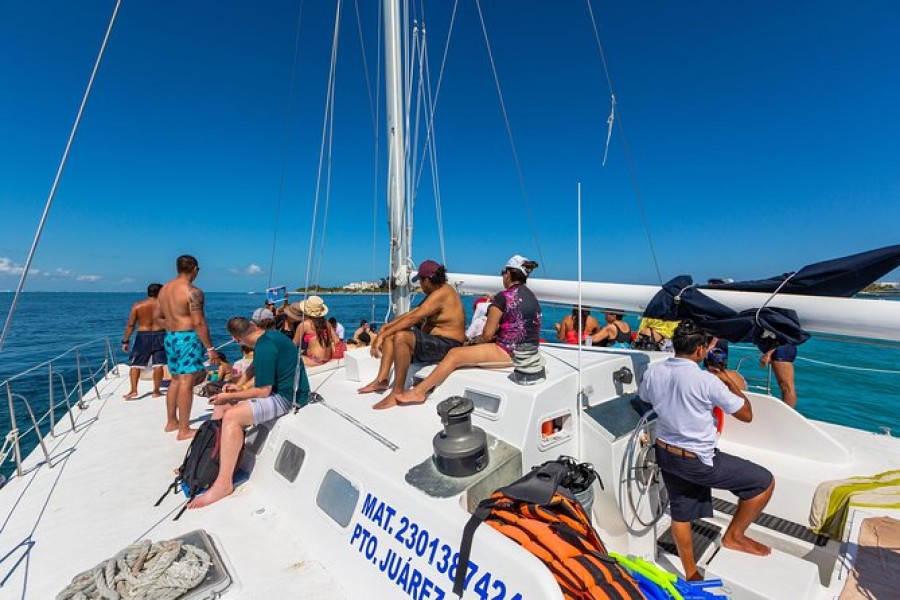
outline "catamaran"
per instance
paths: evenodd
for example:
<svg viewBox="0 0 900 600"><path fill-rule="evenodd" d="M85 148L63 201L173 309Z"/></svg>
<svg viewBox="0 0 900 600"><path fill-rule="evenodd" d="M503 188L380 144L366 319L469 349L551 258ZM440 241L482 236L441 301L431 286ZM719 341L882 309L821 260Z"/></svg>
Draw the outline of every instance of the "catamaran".
<svg viewBox="0 0 900 600"><path fill-rule="evenodd" d="M13 421L0 455L15 462L16 472L0 490L0 598L78 597L79 590L116 597L109 589L151 566L161 574L135 598L247 598L449 598L459 563L462 532L477 502L546 461L565 455L593 464L599 477L584 500L596 529L609 548L678 574L681 566L673 545L663 489L653 460L653 415L637 410L637 389L645 370L668 353L543 344L544 378L522 386L508 369L459 369L422 405L376 412L357 393L358 386L374 377L379 364L364 348L307 371L316 400L298 410L248 431L240 468L247 476L231 497L173 520L186 499L176 493L153 505L186 450L154 424L164 422L162 402L121 402L128 367L118 364L108 340L99 340L28 370L47 374L50 411L38 418L16 386L23 373L0 383ZM721 534L735 508L732 497L716 494L714 517L695 522L695 551L705 578L722 580L720 593L735 598L829 599L867 585L861 550L871 518L900 518L897 500L849 503L830 537L813 532L807 525L815 494L823 482L900 469L900 442L893 437L810 420L770 395L750 392L754 421L726 420L719 448L767 466L778 484L764 515L751 526L749 534L773 548L769 557L750 556L721 546ZM405 200L411 185L406 120L410 105L402 58L409 26L399 0L383 0L393 311L398 314L410 308L410 242ZM766 306L797 311L801 326L815 334L849 335L900 341L900 302L711 290L708 296L738 311ZM561 589L544 564L525 548L485 526L475 534L463 597L501 600L562 599ZM476 469L450 475L440 469L433 438L444 428L436 406L448 398L465 398L472 422L486 433L486 461ZM542 301L616 307L641 313L659 291L659 287L531 279L528 285ZM451 272L448 280L462 292L495 292L501 288L500 278ZM412 365L410 383L425 378L433 366ZM74 360L76 382L61 375L60 363ZM20 448L29 435L40 441L28 456ZM176 540L175 546L151 547L140 540ZM208 408L198 401L191 416L208 419ZM93 343L102 362L86 360ZM53 408L64 405L68 411L61 419Z"/></svg>

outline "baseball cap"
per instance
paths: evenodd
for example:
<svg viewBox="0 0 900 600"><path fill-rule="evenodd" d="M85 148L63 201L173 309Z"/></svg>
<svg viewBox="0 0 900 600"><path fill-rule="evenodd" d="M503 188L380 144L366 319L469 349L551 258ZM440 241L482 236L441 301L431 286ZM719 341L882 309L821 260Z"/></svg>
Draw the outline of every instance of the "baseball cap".
<svg viewBox="0 0 900 600"><path fill-rule="evenodd" d="M525 267L524 264L527 262L531 262L527 258L520 255L514 255L506 262L505 268L510 269L516 269L520 271L527 276L531 273L532 270Z"/></svg>
<svg viewBox="0 0 900 600"><path fill-rule="evenodd" d="M252 313L251 320L257 324L262 321L268 319L274 319L274 315L270 309L264 308L258 308Z"/></svg>
<svg viewBox="0 0 900 600"><path fill-rule="evenodd" d="M713 347L708 350L707 355L707 360L711 361L718 364L722 364L726 362L728 358L728 354L726 350L718 347Z"/></svg>
<svg viewBox="0 0 900 600"><path fill-rule="evenodd" d="M438 263L432 260L426 260L421 262L416 273L412 278L412 282L416 282L423 278L430 278L434 276L442 266Z"/></svg>

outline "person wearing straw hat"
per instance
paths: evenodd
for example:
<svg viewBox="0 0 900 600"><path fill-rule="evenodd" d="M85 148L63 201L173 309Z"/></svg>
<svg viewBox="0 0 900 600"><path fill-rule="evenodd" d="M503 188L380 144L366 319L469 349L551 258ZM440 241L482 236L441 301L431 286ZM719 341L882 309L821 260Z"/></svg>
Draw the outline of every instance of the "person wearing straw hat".
<svg viewBox="0 0 900 600"><path fill-rule="evenodd" d="M358 390L360 394L384 392L390 390L389 394L372 406L376 409L385 409L397 406L397 398L404 390L410 362L433 364L440 362L450 350L461 346L465 340L465 315L463 305L456 290L448 284L445 267L432 260L426 260L421 263L412 281L420 281L425 298L419 306L384 325L371 346L371 356L382 358L376 379ZM394 371L393 385L388 384L392 367Z"/></svg>
<svg viewBox="0 0 900 600"><path fill-rule="evenodd" d="M324 364L333 358L336 336L331 326L324 318L328 313L328 308L321 297L313 295L302 301L295 302L286 307L285 312L288 318L302 324L296 328L293 340L295 345L302 347L304 351L303 358L305 364L310 367Z"/></svg>

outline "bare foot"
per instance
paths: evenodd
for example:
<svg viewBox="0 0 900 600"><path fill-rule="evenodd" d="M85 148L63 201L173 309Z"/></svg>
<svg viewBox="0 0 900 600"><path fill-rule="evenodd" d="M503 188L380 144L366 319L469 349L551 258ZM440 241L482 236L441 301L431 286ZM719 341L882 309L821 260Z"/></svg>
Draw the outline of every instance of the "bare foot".
<svg viewBox="0 0 900 600"><path fill-rule="evenodd" d="M397 406L397 394L391 393L377 403L372 406L373 409L380 410L391 408Z"/></svg>
<svg viewBox="0 0 900 600"><path fill-rule="evenodd" d="M418 391L414 388L411 389L396 396L396 405L416 405L424 403L427 398L426 394Z"/></svg>
<svg viewBox="0 0 900 600"><path fill-rule="evenodd" d="M187 505L189 509L201 508L209 505L228 496L233 493L234 489L232 485L224 486L220 486L217 482L204 493L192 501Z"/></svg>
<svg viewBox="0 0 900 600"><path fill-rule="evenodd" d="M725 535L722 540L722 545L727 548L746 553L759 556L768 556L771 552L771 548L746 536L739 537Z"/></svg>
<svg viewBox="0 0 900 600"><path fill-rule="evenodd" d="M129 400L137 397L138 393L135 391L131 391L123 395L123 399Z"/></svg>
<svg viewBox="0 0 900 600"><path fill-rule="evenodd" d="M197 429L189 429L183 432L180 430L177 436L177 440L180 441L191 439L196 435Z"/></svg>
<svg viewBox="0 0 900 600"><path fill-rule="evenodd" d="M389 384L387 380L375 380L368 384L358 389L358 394L374 393L378 393L386 391L390 388Z"/></svg>
<svg viewBox="0 0 900 600"><path fill-rule="evenodd" d="M179 427L177 422L167 422L167 423L164 429L165 432L171 432L176 431L180 428Z"/></svg>
<svg viewBox="0 0 900 600"><path fill-rule="evenodd" d="M162 397L165 395L160 391L157 390L152 393L152 397L157 398Z"/></svg>

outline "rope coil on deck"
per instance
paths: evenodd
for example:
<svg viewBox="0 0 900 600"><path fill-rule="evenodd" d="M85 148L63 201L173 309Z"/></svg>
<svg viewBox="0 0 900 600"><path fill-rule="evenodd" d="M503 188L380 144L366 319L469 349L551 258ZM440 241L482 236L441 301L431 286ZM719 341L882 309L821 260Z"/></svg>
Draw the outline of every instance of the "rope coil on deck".
<svg viewBox="0 0 900 600"><path fill-rule="evenodd" d="M127 547L111 558L76 576L68 586L56 596L57 600L174 600L194 588L203 581L211 565L210 556L204 551L192 545L184 544L177 539L153 543L147 539Z"/></svg>

